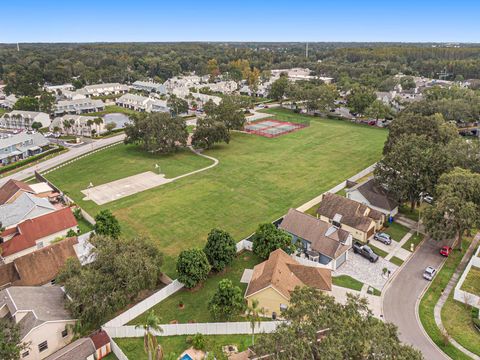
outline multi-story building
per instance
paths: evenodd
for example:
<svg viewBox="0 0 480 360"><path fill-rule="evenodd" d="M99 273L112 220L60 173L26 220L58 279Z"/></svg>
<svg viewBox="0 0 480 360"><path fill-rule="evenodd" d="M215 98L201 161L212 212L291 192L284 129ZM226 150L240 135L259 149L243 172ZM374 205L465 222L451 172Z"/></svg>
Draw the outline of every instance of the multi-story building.
<svg viewBox="0 0 480 360"><path fill-rule="evenodd" d="M141 112L168 112L170 111L167 105L166 101L151 98L135 94L128 93L123 95L116 100L116 104L125 108Z"/></svg>
<svg viewBox="0 0 480 360"><path fill-rule="evenodd" d="M70 114L81 114L100 111L104 110L105 106L104 102L100 100L96 100L85 98L86 99L66 100L60 101L56 104L55 109L55 115Z"/></svg>
<svg viewBox="0 0 480 360"><path fill-rule="evenodd" d="M16 96L12 94L11 94L2 99L0 99L0 108L11 109L13 108L17 101L18 100Z"/></svg>
<svg viewBox="0 0 480 360"><path fill-rule="evenodd" d="M49 146L49 142L42 134L38 133L32 134L21 133L14 135L10 135L0 138L0 165L6 165L38 154L44 151Z"/></svg>
<svg viewBox="0 0 480 360"><path fill-rule="evenodd" d="M77 91L84 94L88 97L95 96L100 96L116 94L120 94L128 92L129 88L128 86L123 84L117 83L104 83L100 84L88 85Z"/></svg>
<svg viewBox="0 0 480 360"><path fill-rule="evenodd" d="M164 94L166 93L166 89L164 85L159 83L142 81L136 81L132 84L132 88L136 90L150 92L154 92L160 94Z"/></svg>
<svg viewBox="0 0 480 360"><path fill-rule="evenodd" d="M24 111L15 110L11 112L4 114L2 118L0 118L0 127L11 129L31 129L34 122L40 123L42 128L48 127L50 124L50 118L48 114L42 112Z"/></svg>
<svg viewBox="0 0 480 360"><path fill-rule="evenodd" d="M88 137L92 136L92 130L94 130L97 135L105 132L106 131L104 123L95 123L96 117L91 116L73 115L65 115L60 117L56 117L52 122L49 128L51 132L59 132L63 134L74 135Z"/></svg>

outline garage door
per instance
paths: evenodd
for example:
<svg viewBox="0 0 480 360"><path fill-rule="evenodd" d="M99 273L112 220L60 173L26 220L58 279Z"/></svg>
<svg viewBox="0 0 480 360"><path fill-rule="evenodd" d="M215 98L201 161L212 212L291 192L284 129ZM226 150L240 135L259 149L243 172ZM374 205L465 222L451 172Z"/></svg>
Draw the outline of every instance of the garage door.
<svg viewBox="0 0 480 360"><path fill-rule="evenodd" d="M372 236L373 236L375 231L375 227L373 227L369 229L367 233L367 239L368 239Z"/></svg>
<svg viewBox="0 0 480 360"><path fill-rule="evenodd" d="M346 258L347 252L344 252L341 256L336 259L336 268L338 269L346 260Z"/></svg>

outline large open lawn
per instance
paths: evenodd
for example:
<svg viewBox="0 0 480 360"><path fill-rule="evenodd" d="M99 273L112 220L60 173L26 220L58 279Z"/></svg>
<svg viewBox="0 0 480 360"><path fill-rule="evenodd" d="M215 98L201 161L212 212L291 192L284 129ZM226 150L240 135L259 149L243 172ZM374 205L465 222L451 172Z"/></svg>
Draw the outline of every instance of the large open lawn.
<svg viewBox="0 0 480 360"><path fill-rule="evenodd" d="M98 207L94 203L82 201L83 195L79 192L91 182L96 185L152 169L157 161L168 177L205 166L209 161L189 153L166 157L151 156L133 148L125 150L122 144L105 153L100 152L51 173L46 176L64 190L93 216L102 208L110 208L120 220L126 235L143 234L148 235L166 255L166 272L174 276L174 258L181 250L195 246L202 246L211 227L220 227L231 233L238 240L252 233L259 223L273 220L281 216L291 207L297 207L380 159L383 145L387 135L386 130L353 124L349 122L307 117L312 120L310 127L276 138L270 139L248 134L233 133L230 144L221 144L205 153L219 159L219 165L207 171ZM304 117L285 110L271 109L271 113L278 119L292 120L292 117Z"/></svg>

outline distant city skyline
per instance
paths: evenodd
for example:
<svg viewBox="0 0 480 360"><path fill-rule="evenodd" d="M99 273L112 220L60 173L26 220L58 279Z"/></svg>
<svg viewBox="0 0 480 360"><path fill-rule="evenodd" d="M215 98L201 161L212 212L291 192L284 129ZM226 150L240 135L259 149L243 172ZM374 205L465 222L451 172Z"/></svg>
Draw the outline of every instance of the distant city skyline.
<svg viewBox="0 0 480 360"><path fill-rule="evenodd" d="M155 1L139 0L132 2L107 0L74 2L54 0L48 1L21 0L2 4L2 29L0 33L0 43L35 42L176 42L181 41L284 42L410 42L471 43L480 42L480 27L478 21L480 2L460 0L455 2L440 0L413 1L409 0L393 2L377 1L309 1L305 0L265 2L246 0L233 4L223 1Z"/></svg>

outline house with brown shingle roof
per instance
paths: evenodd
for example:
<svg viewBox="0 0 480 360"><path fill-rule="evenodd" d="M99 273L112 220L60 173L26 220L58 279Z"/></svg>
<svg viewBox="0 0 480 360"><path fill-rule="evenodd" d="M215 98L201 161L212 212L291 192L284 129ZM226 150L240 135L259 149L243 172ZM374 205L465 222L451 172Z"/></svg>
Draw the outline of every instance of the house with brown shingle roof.
<svg viewBox="0 0 480 360"><path fill-rule="evenodd" d="M259 307L264 309L264 314L270 316L277 316L288 307L291 294L296 287L310 286L323 291L331 291L332 287L331 269L305 266L300 264L281 249L277 249L271 253L267 260L255 266L245 294L245 298L250 306L255 299L259 302Z"/></svg>
<svg viewBox="0 0 480 360"><path fill-rule="evenodd" d="M0 188L0 206L7 203L11 203L23 193L26 192L32 194L34 194L33 188L32 190L29 185L23 182L11 179L4 184Z"/></svg>
<svg viewBox="0 0 480 360"><path fill-rule="evenodd" d="M364 182L357 184L346 190L346 198L356 201L365 205L384 214L388 217L394 217L398 212L398 208L399 204L388 191L384 188L373 178L371 178Z"/></svg>
<svg viewBox="0 0 480 360"><path fill-rule="evenodd" d="M339 195L330 193L324 194L317 210L317 215L320 219L348 232L352 234L353 238L360 241L365 242L384 226L385 219L385 215L380 211L373 209L366 205Z"/></svg>
<svg viewBox="0 0 480 360"><path fill-rule="evenodd" d="M334 271L348 259L348 251L352 245L352 235L347 231L322 220L301 212L295 209L290 209L283 219L279 227L292 235L292 241L298 245L303 251L304 256L310 260L318 262L329 267Z"/></svg>

